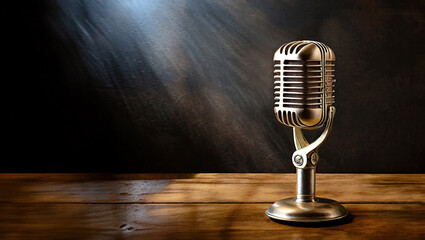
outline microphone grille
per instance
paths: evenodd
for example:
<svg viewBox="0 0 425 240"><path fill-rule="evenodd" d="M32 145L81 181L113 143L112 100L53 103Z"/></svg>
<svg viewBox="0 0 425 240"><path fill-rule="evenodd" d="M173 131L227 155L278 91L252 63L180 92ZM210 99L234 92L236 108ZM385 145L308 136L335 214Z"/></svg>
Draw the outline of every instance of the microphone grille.
<svg viewBox="0 0 425 240"><path fill-rule="evenodd" d="M335 57L332 50L327 46L322 43L311 41L297 41L286 44L279 48L275 55L274 85L275 93L275 110L276 116L280 122L286 125L307 128L315 128L320 127L326 117L326 109L335 103L335 93L334 89L336 80L334 72L335 70Z"/></svg>

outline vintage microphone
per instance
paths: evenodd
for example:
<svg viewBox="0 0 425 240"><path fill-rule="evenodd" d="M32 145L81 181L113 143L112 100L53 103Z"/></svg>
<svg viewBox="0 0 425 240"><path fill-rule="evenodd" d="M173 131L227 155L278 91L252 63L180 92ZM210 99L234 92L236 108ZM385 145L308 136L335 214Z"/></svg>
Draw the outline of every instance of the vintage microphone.
<svg viewBox="0 0 425 240"><path fill-rule="evenodd" d="M319 157L317 152L319 147L327 137L331 128L336 109L334 105L334 86L336 81L334 76L335 64L335 54L328 46L320 42L303 40L291 42L283 45L274 54L275 68L275 104L274 111L278 121L293 128L294 139L296 150L292 156L292 162L297 170L297 196L293 198L283 199L276 202L265 212L271 219L295 222L320 222L340 219L348 215L348 211L339 203L330 199L315 197L315 175ZM320 137L312 143L308 143L303 134L302 129L314 130L325 127Z"/></svg>

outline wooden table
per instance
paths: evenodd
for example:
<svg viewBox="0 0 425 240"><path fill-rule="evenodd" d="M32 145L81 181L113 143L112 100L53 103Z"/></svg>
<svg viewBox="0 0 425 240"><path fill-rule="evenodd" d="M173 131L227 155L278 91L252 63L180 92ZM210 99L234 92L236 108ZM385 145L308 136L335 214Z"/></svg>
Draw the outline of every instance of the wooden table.
<svg viewBox="0 0 425 240"><path fill-rule="evenodd" d="M263 213L273 202L279 199L295 196L295 174L0 174L0 239L190 239L384 239L425 239L425 174L317 174L318 186L317 195L338 200L351 212L354 218L350 223L334 226L287 226L272 221Z"/></svg>

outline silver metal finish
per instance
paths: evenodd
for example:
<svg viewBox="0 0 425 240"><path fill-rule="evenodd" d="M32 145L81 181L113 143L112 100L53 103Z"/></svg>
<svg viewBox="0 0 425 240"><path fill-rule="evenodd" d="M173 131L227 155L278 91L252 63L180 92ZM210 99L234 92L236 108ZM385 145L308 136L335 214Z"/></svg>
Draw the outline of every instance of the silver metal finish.
<svg viewBox="0 0 425 240"><path fill-rule="evenodd" d="M304 162L302 156L298 155L297 154L294 158L294 164L298 166L302 166Z"/></svg>
<svg viewBox="0 0 425 240"><path fill-rule="evenodd" d="M348 211L336 201L323 198L315 198L315 180L316 168L319 158L317 151L328 135L332 126L336 110L334 106L334 70L335 56L332 50L322 43L311 41L296 41L284 45L277 50L274 57L276 62L275 89L275 106L274 110L278 121L293 128L294 141L296 149L292 156L292 161L297 170L297 193L296 198L283 199L276 202L266 211L266 215L273 219L298 222L320 222L340 219L348 215ZM319 138L310 144L303 135L302 129L317 129L325 126Z"/></svg>
<svg viewBox="0 0 425 240"><path fill-rule="evenodd" d="M348 215L348 211L344 208L337 202L333 200L324 198L318 198L314 201L304 202L297 201L297 198L290 198L286 199L283 199L276 202L266 211L267 216L277 220L297 222L320 222L333 220L337 220L345 217Z"/></svg>

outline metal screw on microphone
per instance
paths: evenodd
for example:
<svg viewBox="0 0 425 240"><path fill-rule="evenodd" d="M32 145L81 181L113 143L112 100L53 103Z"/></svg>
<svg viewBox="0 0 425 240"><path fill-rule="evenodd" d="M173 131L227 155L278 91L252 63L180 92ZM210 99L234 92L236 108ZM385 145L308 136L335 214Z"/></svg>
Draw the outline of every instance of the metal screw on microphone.
<svg viewBox="0 0 425 240"><path fill-rule="evenodd" d="M316 153L311 153L313 154L309 157L312 158L310 160L312 165L315 166L317 164L318 158L318 154Z"/></svg>
<svg viewBox="0 0 425 240"><path fill-rule="evenodd" d="M296 157L295 155L294 161L296 165L301 166L303 165L303 160L302 156L298 155Z"/></svg>

